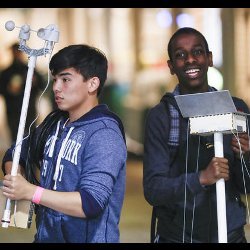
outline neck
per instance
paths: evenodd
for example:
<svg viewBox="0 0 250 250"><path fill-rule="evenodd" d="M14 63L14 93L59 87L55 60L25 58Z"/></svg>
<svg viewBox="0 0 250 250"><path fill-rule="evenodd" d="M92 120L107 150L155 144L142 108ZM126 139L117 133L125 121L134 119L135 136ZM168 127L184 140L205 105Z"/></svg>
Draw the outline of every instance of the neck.
<svg viewBox="0 0 250 250"><path fill-rule="evenodd" d="M208 84L202 85L203 86L198 86L193 88L187 87L181 84L180 85L180 93L183 94L192 94L199 93L208 92Z"/></svg>
<svg viewBox="0 0 250 250"><path fill-rule="evenodd" d="M69 111L69 122L72 122L78 119L87 113L99 104L98 101L95 101L88 105L84 104L86 105L80 110L74 111Z"/></svg>

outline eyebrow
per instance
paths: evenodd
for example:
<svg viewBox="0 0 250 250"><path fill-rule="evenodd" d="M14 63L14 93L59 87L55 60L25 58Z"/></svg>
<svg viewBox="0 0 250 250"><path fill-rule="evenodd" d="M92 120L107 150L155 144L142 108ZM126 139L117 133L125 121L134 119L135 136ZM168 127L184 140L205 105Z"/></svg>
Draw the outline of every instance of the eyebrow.
<svg viewBox="0 0 250 250"><path fill-rule="evenodd" d="M203 44L197 44L192 47L195 48L199 47L203 48L205 47L201 45ZM183 50L183 47L178 47L174 49L174 51L181 50Z"/></svg>
<svg viewBox="0 0 250 250"><path fill-rule="evenodd" d="M67 72L62 72L64 73L59 73L58 76L62 76L73 75L71 73Z"/></svg>

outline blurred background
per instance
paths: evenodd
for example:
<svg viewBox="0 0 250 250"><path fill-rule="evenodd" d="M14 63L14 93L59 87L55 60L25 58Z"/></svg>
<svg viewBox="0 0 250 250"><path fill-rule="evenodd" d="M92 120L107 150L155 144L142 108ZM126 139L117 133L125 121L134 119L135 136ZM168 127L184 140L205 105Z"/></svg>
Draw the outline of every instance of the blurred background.
<svg viewBox="0 0 250 250"><path fill-rule="evenodd" d="M108 78L104 92L100 99L105 102L120 116L124 123L128 140L128 149L136 155L142 155L143 131L144 121L147 110L157 103L164 92L172 90L176 84L176 78L170 74L166 62L168 58L167 51L168 40L176 29L185 26L190 26L196 28L204 34L213 53L214 67L209 68L209 83L219 89L229 89L232 95L237 95L250 104L250 97L249 93L250 85L250 37L249 33L250 25L250 9L246 8L0 8L0 73L11 63L11 44L17 41L20 29L16 28L10 32L5 29L5 23L11 19L17 27L27 24L35 31L50 24L56 24L60 33L58 42L55 46L53 53L70 44L79 43L86 43L100 48L106 55L109 61L109 67ZM38 122L50 111L53 105L53 97L49 88L42 101L43 108L40 109L41 117ZM44 76L44 82L47 81L48 56L44 57L37 57L36 69ZM32 32L27 44L31 48L42 48L44 40L38 38L36 32ZM24 60L27 59L24 53ZM4 110L3 106L0 110Z"/></svg>
<svg viewBox="0 0 250 250"><path fill-rule="evenodd" d="M127 189L121 221L121 242L149 242L151 208L143 198L142 183L142 166L144 123L147 111L157 103L166 91L172 91L177 82L176 78L170 74L167 64L167 45L171 36L178 28L186 26L194 27L203 33L213 54L214 67L209 69L209 84L220 90L228 89L230 93L243 99L250 106L250 8L244 8L0 8L0 74L12 62L10 46L17 41L20 29L16 28L12 31L7 31L4 24L10 20L14 21L17 28L27 23L33 31L27 45L31 48L41 49L44 41L35 34L38 29L43 28L50 24L56 24L60 33L59 41L55 46L53 53L70 44L85 43L98 47L105 53L109 61L109 69L107 82L103 93L99 102L107 103L111 109L119 115L124 123L127 140L128 156ZM11 142L9 128L6 121L7 116L4 98L0 94L0 158ZM32 242L33 230L19 230L16 237L0 228L0 242ZM50 84L48 89L42 97L40 104L37 108L40 114L37 124L52 110L54 104ZM36 68L44 78L44 87L49 79L47 70L49 57L37 57ZM23 60L27 63L26 55L24 53Z"/></svg>

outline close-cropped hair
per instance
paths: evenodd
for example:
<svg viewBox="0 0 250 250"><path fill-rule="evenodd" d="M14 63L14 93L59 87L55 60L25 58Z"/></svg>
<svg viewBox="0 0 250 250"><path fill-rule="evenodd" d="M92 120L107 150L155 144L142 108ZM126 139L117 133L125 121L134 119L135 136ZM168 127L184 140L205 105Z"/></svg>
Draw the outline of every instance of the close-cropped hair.
<svg viewBox="0 0 250 250"><path fill-rule="evenodd" d="M83 76L84 80L88 80L93 77L98 77L100 81L100 85L96 94L99 95L107 78L108 62L106 57L104 53L100 50L94 47L84 44L73 44L75 45L70 45L58 51L51 59L49 66L52 75L54 76L59 73L65 69L69 68L73 68L79 73Z"/></svg>
<svg viewBox="0 0 250 250"><path fill-rule="evenodd" d="M184 27L179 29L178 29L172 36L169 41L168 46L168 52L169 58L172 62L172 54L171 56L172 49L172 45L174 41L177 37L181 35L186 34L196 35L200 37L204 43L205 47L206 53L209 54L209 47L206 39L202 33L195 29L190 27Z"/></svg>

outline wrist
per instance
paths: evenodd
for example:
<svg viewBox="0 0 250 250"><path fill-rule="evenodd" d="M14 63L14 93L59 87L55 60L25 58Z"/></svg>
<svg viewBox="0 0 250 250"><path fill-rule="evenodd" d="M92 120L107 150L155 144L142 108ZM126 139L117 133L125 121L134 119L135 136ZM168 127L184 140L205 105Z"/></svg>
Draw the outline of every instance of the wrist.
<svg viewBox="0 0 250 250"><path fill-rule="evenodd" d="M32 200L31 201L36 204L40 204L41 198L44 190L45 189L39 186L36 186L35 192L34 193L32 197Z"/></svg>
<svg viewBox="0 0 250 250"><path fill-rule="evenodd" d="M198 174L199 181L201 186L205 186L205 181L203 177L203 171L200 171Z"/></svg>

